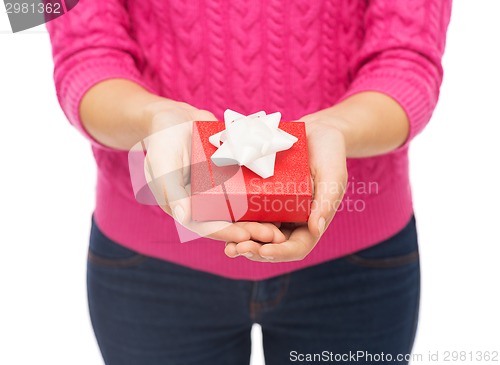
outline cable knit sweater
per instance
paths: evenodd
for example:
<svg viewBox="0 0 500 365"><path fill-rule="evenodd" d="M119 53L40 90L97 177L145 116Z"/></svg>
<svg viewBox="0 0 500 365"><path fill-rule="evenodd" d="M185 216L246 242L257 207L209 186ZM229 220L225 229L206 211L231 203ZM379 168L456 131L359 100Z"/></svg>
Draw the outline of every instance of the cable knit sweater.
<svg viewBox="0 0 500 365"><path fill-rule="evenodd" d="M405 226L412 215L412 202L408 170L408 142L425 127L436 104L442 77L441 61L452 0L251 0L147 0L137 1L115 0L82 0L69 13L47 24L52 41L55 66L55 82L59 101L69 121L91 140L98 169L95 220L100 229L113 240L138 252L186 266L231 278L263 279L347 255L387 239ZM330 106L352 94L370 90L388 94L404 108L411 124L410 135L405 145L390 153L377 157L348 160L349 183L343 203L333 222L312 252L302 261L283 263L258 263L243 258L229 259L223 253L224 243L204 238L181 244L173 220L158 207L143 205L135 200L128 171L127 153L100 146L83 128L79 115L79 104L85 92L97 83L110 78L125 78L136 82L156 94L211 111L220 119L227 108L248 114L261 110L268 112L282 111L283 120L292 120Z"/></svg>

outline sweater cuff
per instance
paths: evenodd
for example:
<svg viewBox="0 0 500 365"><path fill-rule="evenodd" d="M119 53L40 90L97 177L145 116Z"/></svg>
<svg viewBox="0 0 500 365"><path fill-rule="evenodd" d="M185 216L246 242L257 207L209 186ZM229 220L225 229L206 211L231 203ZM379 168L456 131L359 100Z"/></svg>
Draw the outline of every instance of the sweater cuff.
<svg viewBox="0 0 500 365"><path fill-rule="evenodd" d="M377 74L363 75L356 78L342 97L339 102L351 96L361 92L373 91L382 93L394 99L404 110L409 120L409 134L405 142L395 150L406 148L411 140L422 131L430 119L437 99L425 85L417 80L395 73L375 73Z"/></svg>
<svg viewBox="0 0 500 365"><path fill-rule="evenodd" d="M79 108L84 95L93 86L100 82L111 79L126 79L135 82L153 94L152 88L142 79L138 70L129 64L121 60L112 58L104 58L102 59L93 59L84 61L74 66L64 77L61 81L61 87L58 93L58 98L62 108L71 124L79 130L85 137L91 141L92 145L103 149L116 150L113 148L105 145L96 140L84 127L80 117Z"/></svg>

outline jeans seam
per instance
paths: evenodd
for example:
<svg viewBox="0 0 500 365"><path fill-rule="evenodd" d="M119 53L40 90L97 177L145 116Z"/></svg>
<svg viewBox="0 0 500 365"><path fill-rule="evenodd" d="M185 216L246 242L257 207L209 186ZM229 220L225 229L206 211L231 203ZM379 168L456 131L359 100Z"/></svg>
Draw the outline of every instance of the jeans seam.
<svg viewBox="0 0 500 365"><path fill-rule="evenodd" d="M251 318L253 322L257 322L258 303L257 303L256 299L256 295L258 283L257 281L254 281L252 287L251 291L251 295L249 304L250 318Z"/></svg>
<svg viewBox="0 0 500 365"><path fill-rule="evenodd" d="M252 320L256 321L258 315L258 311L271 308L276 306L280 304L286 293L288 289L290 280L290 274L286 274L281 277L284 279L279 291L273 299L265 301L257 301L255 298L256 288L259 282L255 282L252 291L252 295L250 303L250 313Z"/></svg>
<svg viewBox="0 0 500 365"><path fill-rule="evenodd" d="M371 268L388 268L401 266L412 263L418 261L419 257L419 252L417 248L416 250L408 254L396 257L388 258L365 258L355 254L350 255L346 257L346 260L353 264L364 267Z"/></svg>
<svg viewBox="0 0 500 365"><path fill-rule="evenodd" d="M147 257L139 254L133 256L129 258L119 259L109 259L98 256L89 249L88 252L88 259L90 262L99 266L110 268L127 268L139 265L148 259Z"/></svg>

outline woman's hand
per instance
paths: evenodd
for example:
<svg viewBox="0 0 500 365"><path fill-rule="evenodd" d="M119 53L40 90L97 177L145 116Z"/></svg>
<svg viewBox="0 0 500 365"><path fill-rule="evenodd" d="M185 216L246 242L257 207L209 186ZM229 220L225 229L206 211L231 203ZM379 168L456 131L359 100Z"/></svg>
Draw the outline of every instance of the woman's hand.
<svg viewBox="0 0 500 365"><path fill-rule="evenodd" d="M202 222L194 222L191 218L190 183L191 157L191 140L193 121L197 120L204 121L217 120L213 114L207 111L197 109L185 103L175 102L169 100L156 102L145 108L145 117L151 121L150 137L145 138L143 147L147 150L145 161L145 172L148 184L159 206L168 214L185 227L201 236L225 241L246 242L282 242L286 239L284 235L274 224L253 222L231 223L222 221Z"/></svg>
<svg viewBox="0 0 500 365"><path fill-rule="evenodd" d="M306 128L308 143L310 168L313 181L314 193L310 216L307 224L299 225L282 224L280 228L287 240L281 243L263 244L252 241L231 242L226 245L225 252L227 256L234 257L239 254L250 253L245 255L249 259L256 261L281 262L301 260L310 253L332 220L341 201L347 184L346 151L344 136L335 125L344 121L334 120L325 112L319 112L299 119L306 122Z"/></svg>
<svg viewBox="0 0 500 365"><path fill-rule="evenodd" d="M382 93L369 91L352 95L334 106L306 116L299 120L306 122L311 174L314 181L314 199L311 213L307 225L292 226L285 224L280 227L287 238L285 242L278 244L266 244L262 245L252 242L231 243L226 246L225 253L232 256L238 253L251 251L253 260L275 262L301 260L312 250L331 221L342 198L347 182L346 157L353 158L369 157L387 153L403 145L409 135L409 121L405 111L394 99Z"/></svg>

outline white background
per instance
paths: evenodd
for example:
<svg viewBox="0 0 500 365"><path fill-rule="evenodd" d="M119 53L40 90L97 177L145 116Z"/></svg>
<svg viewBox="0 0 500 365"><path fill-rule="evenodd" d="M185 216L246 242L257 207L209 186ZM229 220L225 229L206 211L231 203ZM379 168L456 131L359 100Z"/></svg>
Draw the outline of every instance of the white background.
<svg viewBox="0 0 500 365"><path fill-rule="evenodd" d="M52 62L48 35L43 27L11 35L2 3L0 10L0 148L1 163L0 240L1 244L0 281L0 364L12 365L25 364L77 365L102 364L88 316L85 283L86 252L94 194L95 169L88 142L69 126L56 100L52 77ZM500 274L499 253L500 202L498 169L500 156L499 126L500 84L500 21L500 4L499 0L467 1L455 1L444 62L445 76L439 105L429 126L414 142L411 151L411 170L422 257L422 296L420 322L414 352L427 355L429 351L464 350L500 350L500 302L498 291ZM259 328L255 326L253 364L263 364Z"/></svg>

